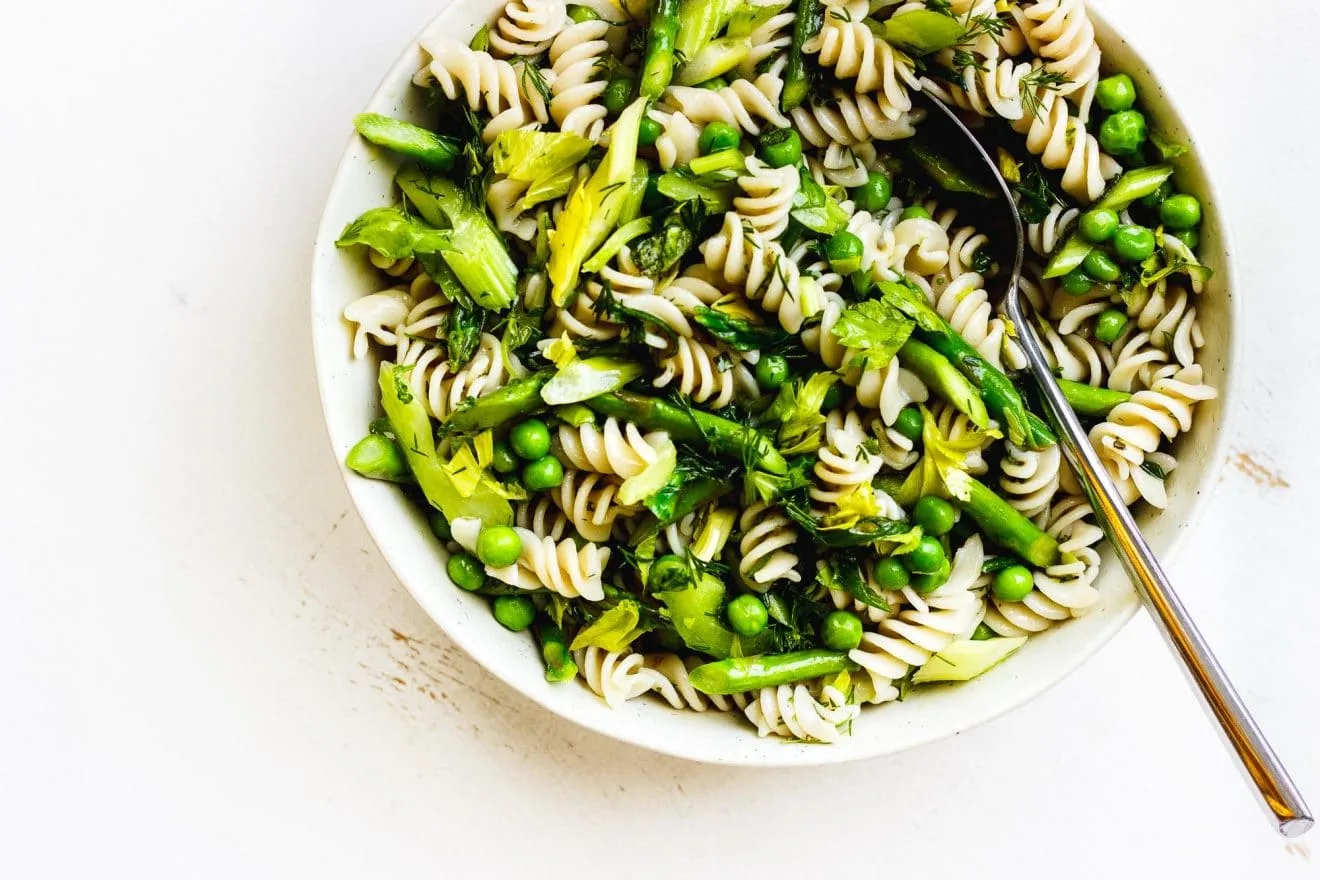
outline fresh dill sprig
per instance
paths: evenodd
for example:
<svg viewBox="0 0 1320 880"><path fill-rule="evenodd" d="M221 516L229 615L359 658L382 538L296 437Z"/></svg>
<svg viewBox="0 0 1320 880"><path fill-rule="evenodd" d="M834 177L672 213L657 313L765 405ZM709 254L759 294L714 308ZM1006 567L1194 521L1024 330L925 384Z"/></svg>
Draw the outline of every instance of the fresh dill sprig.
<svg viewBox="0 0 1320 880"><path fill-rule="evenodd" d="M1024 112L1038 120L1043 106L1041 96L1044 91L1057 91L1063 86L1071 82L1070 78L1056 71L1050 71L1043 68L1035 68L1019 81L1019 93Z"/></svg>

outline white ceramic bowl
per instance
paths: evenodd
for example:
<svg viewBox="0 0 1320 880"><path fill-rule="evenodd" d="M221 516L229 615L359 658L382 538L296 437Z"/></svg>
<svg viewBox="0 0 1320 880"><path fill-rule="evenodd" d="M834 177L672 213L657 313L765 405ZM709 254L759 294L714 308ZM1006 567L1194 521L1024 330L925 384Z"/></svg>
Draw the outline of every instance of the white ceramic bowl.
<svg viewBox="0 0 1320 880"><path fill-rule="evenodd" d="M1033 637L1017 655L979 679L961 686L924 690L905 702L865 708L849 739L830 746L789 743L774 737L761 739L739 718L671 709L656 700L638 699L615 711L579 683L548 685L532 639L510 635L495 622L483 600L454 588L445 575L446 554L431 534L423 514L390 485L360 478L344 470L347 487L368 530L400 580L447 635L496 676L551 711L606 736L672 755L707 762L767 766L814 765L891 753L963 731L1027 701L1061 679L1117 633L1139 607L1138 598L1111 557L1098 584L1102 599L1092 613ZM333 183L315 246L312 289L312 325L319 385L334 454L340 462L377 414L376 362L351 358L349 329L340 316L344 305L381 285L359 254L339 251L333 243L344 226L364 210L392 202L393 159L352 136ZM1140 517L1152 547L1168 562L1189 530L1223 457L1224 415L1231 410L1234 326L1241 312L1234 298L1227 232L1211 185L1194 151L1177 163L1180 188L1198 194L1204 203L1203 255L1217 273L1197 305L1206 340L1202 354L1207 380L1221 390L1219 400L1198 406L1194 429L1176 445L1181 464L1170 479L1170 506L1162 515ZM1133 74L1152 120L1171 137L1189 141L1190 131L1128 41L1095 16L1107 65ZM365 110L421 121L422 95L409 81L424 60L414 41L387 76ZM463 39L497 15L503 0L465 0L449 4L431 25Z"/></svg>

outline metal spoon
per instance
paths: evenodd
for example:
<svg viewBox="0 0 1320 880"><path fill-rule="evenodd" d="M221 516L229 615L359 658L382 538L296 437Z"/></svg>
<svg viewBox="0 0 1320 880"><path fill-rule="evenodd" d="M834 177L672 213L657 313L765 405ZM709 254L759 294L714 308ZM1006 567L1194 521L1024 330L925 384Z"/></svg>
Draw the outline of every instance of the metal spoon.
<svg viewBox="0 0 1320 880"><path fill-rule="evenodd" d="M1053 375L1034 327L1032 306L1018 291L1024 248L1023 226L1013 196L995 161L953 110L929 95L921 95L933 111L946 117L965 139L975 157L985 164L1003 196L1004 224L1011 227L1015 241L1004 307L1014 326L1065 457L1075 473L1103 529L1165 639L1181 661L1185 671L1284 837L1302 836L1315 824L1305 801L1240 698L1177 595Z"/></svg>

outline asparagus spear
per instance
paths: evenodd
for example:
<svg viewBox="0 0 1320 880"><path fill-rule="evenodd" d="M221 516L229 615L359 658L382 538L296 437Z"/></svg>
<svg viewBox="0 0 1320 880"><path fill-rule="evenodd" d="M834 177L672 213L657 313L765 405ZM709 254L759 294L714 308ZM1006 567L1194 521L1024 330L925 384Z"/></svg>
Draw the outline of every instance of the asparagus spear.
<svg viewBox="0 0 1320 880"><path fill-rule="evenodd" d="M784 85L781 94L781 109L786 112L800 105L806 98L810 89L802 45L817 34L823 23L823 7L819 0L798 0L793 33L784 74Z"/></svg>
<svg viewBox="0 0 1320 880"><path fill-rule="evenodd" d="M424 128L399 120L373 113L363 113L354 118L354 125L361 136L372 143L410 157L427 166L441 170L450 170L461 148L455 139L438 135Z"/></svg>
<svg viewBox="0 0 1320 880"><path fill-rule="evenodd" d="M548 682L560 682L573 679L578 674L578 668L573 658L562 630L548 620L540 620L535 627L535 634L540 645L543 660L546 668L545 677Z"/></svg>
<svg viewBox="0 0 1320 880"><path fill-rule="evenodd" d="M1063 379L1056 379L1070 405L1079 416L1090 418L1105 418L1114 407L1132 398L1130 393L1092 386Z"/></svg>
<svg viewBox="0 0 1320 880"><path fill-rule="evenodd" d="M1135 201L1157 191L1162 184L1172 175L1174 169L1166 164L1135 169L1124 174L1112 183L1101 197L1092 205L1093 209L1109 209L1119 213L1125 210ZM1077 232L1073 232L1063 245L1059 246L1051 256L1044 273L1045 278L1061 277L1079 266L1094 247Z"/></svg>
<svg viewBox="0 0 1320 880"><path fill-rule="evenodd" d="M633 422L646 429L667 431L674 440L688 442L704 441L715 453L738 458L747 463L749 469L757 469L781 476L788 473L788 464L768 437L754 428L705 412L682 408L658 399L624 391L603 394L586 401L587 405L602 415Z"/></svg>
<svg viewBox="0 0 1320 880"><path fill-rule="evenodd" d="M654 0L647 37L646 50L640 80L640 95L649 100L657 99L671 82L675 63L675 49L679 26L679 0Z"/></svg>
<svg viewBox="0 0 1320 880"><path fill-rule="evenodd" d="M395 482L412 482L412 476L402 451L394 440L380 434L372 433L364 437L351 448L346 457L345 463L347 467L362 476L373 479Z"/></svg>
<svg viewBox="0 0 1320 880"><path fill-rule="evenodd" d="M910 338L899 351L900 362L920 379L930 389L965 414L979 428L983 430L989 427L990 422L986 406L977 389L949 360L928 346Z"/></svg>
<svg viewBox="0 0 1320 880"><path fill-rule="evenodd" d="M504 387L488 395L470 401L450 414L441 425L441 432L447 434L463 434L493 428L517 416L539 412L547 407L540 393L542 388L555 374L554 369L545 369L513 381Z"/></svg>
<svg viewBox="0 0 1320 880"><path fill-rule="evenodd" d="M972 517L991 540L1041 568L1056 564L1061 559L1057 541L977 479L964 475L959 480L959 504Z"/></svg>
<svg viewBox="0 0 1320 880"><path fill-rule="evenodd" d="M807 680L859 668L845 653L817 649L781 654L731 658L698 666L690 672L691 683L698 691L713 695L728 695Z"/></svg>
<svg viewBox="0 0 1320 880"><path fill-rule="evenodd" d="M1046 448L1056 441L1042 420L1031 418L1023 399L1007 376L990 364L931 307L920 293L902 284L881 281L878 285L886 299L916 322L915 335L946 358L977 387L990 414L1006 428L1009 438L1015 443L1034 449Z"/></svg>

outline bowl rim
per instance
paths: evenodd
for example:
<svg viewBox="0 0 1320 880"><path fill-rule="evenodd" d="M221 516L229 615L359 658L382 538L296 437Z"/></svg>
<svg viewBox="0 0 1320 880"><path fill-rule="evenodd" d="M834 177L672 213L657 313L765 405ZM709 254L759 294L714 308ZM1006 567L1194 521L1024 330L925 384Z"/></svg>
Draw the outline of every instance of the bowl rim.
<svg viewBox="0 0 1320 880"><path fill-rule="evenodd" d="M362 494L364 484L338 462L340 475L370 538L397 579L441 631L483 669L533 703L593 733L646 750L701 763L768 768L821 766L882 757L957 735L999 717L1041 696L1086 663L1130 622L1141 605L1139 597L1114 610L1107 621L1048 675L1039 676L1033 685L1013 689L1009 698L944 730L926 730L898 744L865 750L823 748L774 750L760 754L732 753L711 754L683 746L691 741L642 740L621 729L607 729L568 711L564 706L520 686L483 658L490 650L482 637L470 635L467 628L442 624L447 615L404 578L392 545L379 537ZM1239 291L1232 229L1211 174L1195 149L1191 157L1199 173L1203 203L1209 204L1218 229L1223 262L1215 269L1223 278L1227 327L1224 375L1219 385L1218 422L1199 484L1183 490L1198 493L1190 503L1181 529L1174 535L1161 559L1167 568L1172 565L1203 518L1224 467L1240 391L1244 309ZM358 159L353 155L360 139L352 133L337 164L314 241L310 289L312 348L326 437L337 458L338 440L330 423L329 356L316 325L318 293L325 280L321 257L340 235L331 213ZM446 3L409 43L375 89L361 113L383 108L390 90L413 76L417 67L417 47L421 37L439 25L461 3ZM1087 13L1111 38L1127 45L1156 83L1163 82L1139 45L1092 6ZM1161 101L1184 129L1191 143L1199 143L1193 127L1172 96L1161 88Z"/></svg>

